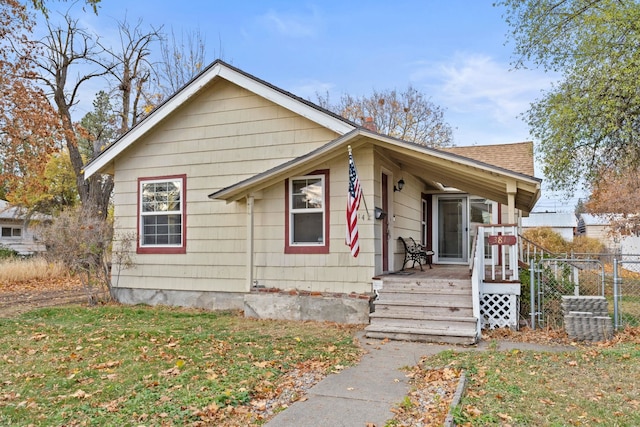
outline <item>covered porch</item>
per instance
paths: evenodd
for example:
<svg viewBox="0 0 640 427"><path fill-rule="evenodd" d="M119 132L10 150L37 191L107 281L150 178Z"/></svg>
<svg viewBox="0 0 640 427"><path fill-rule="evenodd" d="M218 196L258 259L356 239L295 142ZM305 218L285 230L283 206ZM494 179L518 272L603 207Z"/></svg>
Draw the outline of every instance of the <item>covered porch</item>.
<svg viewBox="0 0 640 427"><path fill-rule="evenodd" d="M470 264L464 265L435 265L431 268L409 268L402 271L380 275L373 278L373 289L376 295L373 311L370 315L370 323L366 330L366 336L373 338L386 338L402 340L464 344L476 344L480 337L482 328L508 327L517 328L519 317L519 303L520 287L518 266L519 252L517 225L491 225L478 227Z"/></svg>

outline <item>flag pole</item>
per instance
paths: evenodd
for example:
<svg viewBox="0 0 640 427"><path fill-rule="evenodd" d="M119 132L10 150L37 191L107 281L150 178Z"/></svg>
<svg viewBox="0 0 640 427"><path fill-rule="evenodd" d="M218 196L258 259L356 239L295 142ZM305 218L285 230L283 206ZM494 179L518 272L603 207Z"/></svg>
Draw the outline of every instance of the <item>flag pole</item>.
<svg viewBox="0 0 640 427"><path fill-rule="evenodd" d="M370 215L366 201L366 199L364 196L364 192L362 192L361 199L363 200L365 208L367 215L367 219L369 220L371 219ZM348 145L348 153L351 158L352 156L352 149L350 145ZM354 166L355 168L355 164L354 162Z"/></svg>

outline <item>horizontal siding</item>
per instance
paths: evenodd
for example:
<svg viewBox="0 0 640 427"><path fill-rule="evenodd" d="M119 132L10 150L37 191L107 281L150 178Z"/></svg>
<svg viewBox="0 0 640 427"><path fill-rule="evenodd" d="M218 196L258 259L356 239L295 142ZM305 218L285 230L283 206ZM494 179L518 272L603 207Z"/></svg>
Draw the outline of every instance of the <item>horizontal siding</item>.
<svg viewBox="0 0 640 427"><path fill-rule="evenodd" d="M404 248L397 237L412 237L418 241L421 237L422 191L426 190L425 184L418 180L410 174L404 172L394 163L388 161L385 156L379 156L375 165L376 175L374 179L377 190L376 206L382 207L381 188L382 184L381 177L383 172L387 174L390 181L388 193L389 201L389 209L388 216L390 237L389 242L389 271L399 270L403 267L404 253ZM382 273L382 245L381 241L382 235L381 226L374 229L377 245L376 274ZM406 182L402 191L394 192L393 188L401 178Z"/></svg>
<svg viewBox="0 0 640 427"><path fill-rule="evenodd" d="M157 275L145 276L127 276L124 271L116 287L123 288L154 289L167 290L190 291L234 292L245 292L245 288L244 279L240 280L233 280L225 278L203 278L183 277L178 280L174 277L158 277Z"/></svg>
<svg viewBox="0 0 640 427"><path fill-rule="evenodd" d="M259 285L287 290L294 289L322 292L370 292L374 258L373 247L373 230L376 224L372 216L367 219L364 203L360 207L359 229L361 252L357 258L353 258L345 242L346 205L348 184L347 159L345 152L345 157L334 162L317 165L317 169L329 169L330 205L329 254L284 254L284 230L285 222L284 205L285 183L280 183L263 192L263 197L255 202L256 217L255 228L255 277ZM364 174L360 176L365 197L372 200L373 185ZM359 158L362 171L370 169L367 164L372 154Z"/></svg>

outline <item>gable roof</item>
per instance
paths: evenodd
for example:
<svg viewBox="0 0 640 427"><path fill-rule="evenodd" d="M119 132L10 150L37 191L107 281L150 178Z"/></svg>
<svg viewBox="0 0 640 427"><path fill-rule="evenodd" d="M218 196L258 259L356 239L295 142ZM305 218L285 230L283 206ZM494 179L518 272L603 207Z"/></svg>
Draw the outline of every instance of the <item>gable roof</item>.
<svg viewBox="0 0 640 427"><path fill-rule="evenodd" d="M220 60L216 60L168 99L156 108L152 112L86 165L84 169L85 178L104 171L116 157L137 140L148 133L156 126L193 97L218 79L224 79L277 104L293 112L333 131L341 135L351 131L360 126L330 111L320 107L226 63Z"/></svg>
<svg viewBox="0 0 640 427"><path fill-rule="evenodd" d="M524 142L505 144L466 146L443 148L441 150L474 159L489 164L531 176L535 176L533 157L533 142Z"/></svg>
<svg viewBox="0 0 640 427"><path fill-rule="evenodd" d="M617 214L596 214L582 213L580 216L586 226L607 226L611 224L611 220L616 217L620 217L623 215Z"/></svg>
<svg viewBox="0 0 640 427"><path fill-rule="evenodd" d="M39 221L50 220L51 216L35 212L29 213L27 209L20 207L15 206L9 203L8 201L0 199L0 219L4 220L8 220L25 221L26 219L30 220Z"/></svg>
<svg viewBox="0 0 640 427"><path fill-rule="evenodd" d="M459 147L438 150L376 133L223 62L218 59L199 74L89 163L85 167L85 178L97 173L109 172L115 158L136 141L150 132L160 123L199 93L220 79L228 81L335 132L341 136L309 153L286 162L281 165L211 194L210 197L229 201L238 200L250 193L266 187L288 175L308 172L310 167L320 159L324 161L343 154L341 147L372 144L392 160L403 165L403 169L429 184L439 183L507 204L507 187L516 192L516 207L529 213L540 195L540 179L533 177L532 143L509 144L493 146ZM509 153L514 146L517 153L528 153L527 161L495 161L500 156ZM517 170L516 165L531 163L531 169Z"/></svg>
<svg viewBox="0 0 640 427"><path fill-rule="evenodd" d="M259 191L278 182L289 176L308 173L319 163L346 156L347 145L351 145L355 151L358 146L371 145L383 152L386 157L401 165L403 169L427 183L436 182L443 182L448 185L469 193L484 196L504 204L508 203L506 189L509 183L515 184L516 196L516 208L530 212L540 196L541 179L449 152L424 146L373 132L364 128L358 128L304 155L230 186L216 191L208 196L213 199L220 199L229 202L240 200L250 193Z"/></svg>

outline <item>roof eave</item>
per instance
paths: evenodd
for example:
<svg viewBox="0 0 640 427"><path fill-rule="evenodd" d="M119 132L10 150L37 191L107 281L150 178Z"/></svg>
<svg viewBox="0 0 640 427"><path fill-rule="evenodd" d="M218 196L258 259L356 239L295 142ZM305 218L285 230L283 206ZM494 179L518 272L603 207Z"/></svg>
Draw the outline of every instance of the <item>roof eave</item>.
<svg viewBox="0 0 640 427"><path fill-rule="evenodd" d="M359 138L366 137L385 144L389 144L399 149L418 150L433 156L464 164L470 167L476 168L521 182L523 186L530 188L531 199L524 203L519 203L519 209L526 209L530 212L540 196L541 179L518 173L453 154L375 133L363 128L358 128L330 142L307 154L291 160L269 170L209 194L208 198L228 201L227 204L245 198L249 193L258 191L296 172L303 173L301 169L313 170L318 158L326 157L328 153L350 143L355 147Z"/></svg>

